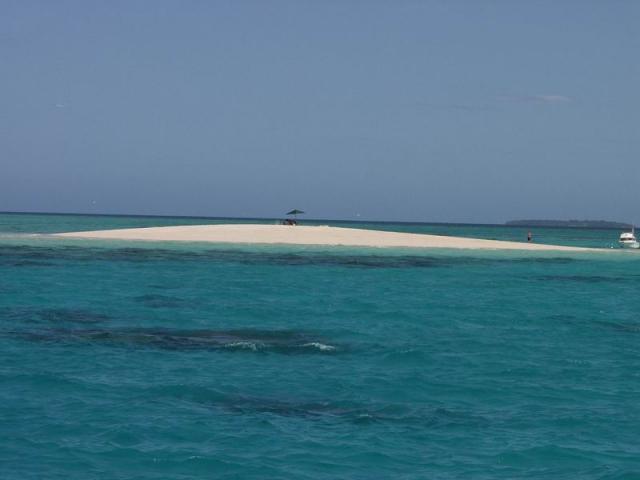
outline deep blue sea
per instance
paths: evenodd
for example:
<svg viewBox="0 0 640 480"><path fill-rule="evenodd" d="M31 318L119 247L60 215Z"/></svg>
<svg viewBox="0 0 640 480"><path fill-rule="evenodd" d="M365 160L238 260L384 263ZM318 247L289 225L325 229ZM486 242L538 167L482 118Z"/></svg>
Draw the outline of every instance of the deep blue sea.
<svg viewBox="0 0 640 480"><path fill-rule="evenodd" d="M495 252L440 250L216 245L58 239L40 233L123 227L231 222L207 219L2 214L0 218L0 478L4 480L47 479L411 479L640 479L640 254L610 249L602 253ZM489 226L370 223L354 227L523 240L528 229ZM603 247L615 245L619 230L533 229L536 242Z"/></svg>

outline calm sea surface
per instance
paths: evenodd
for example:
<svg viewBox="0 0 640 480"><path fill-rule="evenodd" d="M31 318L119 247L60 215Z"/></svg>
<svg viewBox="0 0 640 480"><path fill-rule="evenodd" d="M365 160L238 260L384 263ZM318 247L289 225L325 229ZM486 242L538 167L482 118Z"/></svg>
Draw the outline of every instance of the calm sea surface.
<svg viewBox="0 0 640 480"><path fill-rule="evenodd" d="M233 220L0 214L0 477L4 479L337 479L468 479L552 478L557 479L640 479L640 254L615 250L590 254L221 245L64 240L34 233L179 224L226 223ZM527 229L483 226L370 223L357 227L514 240L524 240ZM619 230L533 229L536 242L602 247L615 245Z"/></svg>

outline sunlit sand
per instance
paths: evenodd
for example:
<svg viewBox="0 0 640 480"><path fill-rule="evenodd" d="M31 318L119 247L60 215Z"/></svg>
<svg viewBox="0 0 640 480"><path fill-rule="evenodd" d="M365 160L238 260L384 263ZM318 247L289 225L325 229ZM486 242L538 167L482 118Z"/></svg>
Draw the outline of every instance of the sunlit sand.
<svg viewBox="0 0 640 480"><path fill-rule="evenodd" d="M93 239L205 242L251 244L276 244L377 247L444 248L455 249L522 250L551 251L580 251L597 250L585 248L469 238L348 228L324 226L298 226L251 224L226 224L224 225L200 225L140 228L94 231L62 233L57 236Z"/></svg>

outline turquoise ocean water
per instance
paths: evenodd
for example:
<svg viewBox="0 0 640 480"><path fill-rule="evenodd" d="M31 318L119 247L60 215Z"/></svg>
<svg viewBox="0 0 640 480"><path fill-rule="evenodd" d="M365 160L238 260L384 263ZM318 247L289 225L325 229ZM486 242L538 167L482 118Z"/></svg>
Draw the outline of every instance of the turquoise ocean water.
<svg viewBox="0 0 640 480"><path fill-rule="evenodd" d="M0 224L0 479L91 479L292 478L509 479L516 478L640 479L640 254L615 250L589 254L221 245L63 240L35 233L174 224L227 223L231 220L2 214ZM485 226L370 223L354 227L523 240L527 229ZM615 245L619 230L534 229L537 242L603 247Z"/></svg>

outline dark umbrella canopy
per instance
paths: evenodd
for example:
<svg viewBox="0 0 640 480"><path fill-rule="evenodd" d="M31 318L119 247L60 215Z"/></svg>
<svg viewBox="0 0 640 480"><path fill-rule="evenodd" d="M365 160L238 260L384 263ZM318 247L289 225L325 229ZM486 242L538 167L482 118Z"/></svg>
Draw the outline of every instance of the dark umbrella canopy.
<svg viewBox="0 0 640 480"><path fill-rule="evenodd" d="M306 212L296 209L290 211L285 215L293 215L295 220L291 221L291 220L288 221L290 225L291 224L297 224L297 215L299 214L303 214Z"/></svg>

